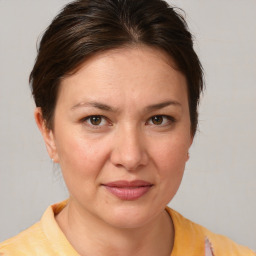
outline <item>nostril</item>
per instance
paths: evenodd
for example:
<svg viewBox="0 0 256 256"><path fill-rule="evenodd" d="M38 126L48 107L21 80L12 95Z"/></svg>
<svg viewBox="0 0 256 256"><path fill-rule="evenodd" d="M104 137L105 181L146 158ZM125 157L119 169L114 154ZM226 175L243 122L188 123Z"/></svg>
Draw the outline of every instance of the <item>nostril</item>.
<svg viewBox="0 0 256 256"><path fill-rule="evenodd" d="M129 152L131 153L118 151L116 152L112 152L111 159L112 163L117 167L119 168L123 168L129 171L135 171L142 167L146 165L148 161L148 157L147 157L145 152Z"/></svg>

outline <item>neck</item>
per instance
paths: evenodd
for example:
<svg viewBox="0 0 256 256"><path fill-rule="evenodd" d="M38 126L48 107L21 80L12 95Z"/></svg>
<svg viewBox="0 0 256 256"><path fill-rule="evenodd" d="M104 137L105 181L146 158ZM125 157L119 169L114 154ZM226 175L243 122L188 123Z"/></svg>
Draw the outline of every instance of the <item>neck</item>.
<svg viewBox="0 0 256 256"><path fill-rule="evenodd" d="M152 221L141 227L135 228L118 228L108 225L108 224L87 212L83 214L70 203L56 216L56 220L68 240L74 248L81 256L90 255L98 256L99 255L119 255L126 256L130 255L137 256L145 255L149 256L153 255L164 256L169 256L172 250L174 238L174 229L172 221L168 213L164 211Z"/></svg>

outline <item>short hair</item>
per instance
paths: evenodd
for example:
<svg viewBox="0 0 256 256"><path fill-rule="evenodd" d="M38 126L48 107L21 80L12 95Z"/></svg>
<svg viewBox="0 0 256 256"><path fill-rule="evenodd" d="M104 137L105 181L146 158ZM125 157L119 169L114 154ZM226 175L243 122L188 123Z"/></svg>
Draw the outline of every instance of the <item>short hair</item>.
<svg viewBox="0 0 256 256"><path fill-rule="evenodd" d="M132 44L145 45L163 50L174 62L180 72L186 77L187 83L189 108L192 134L194 135L197 129L198 119L198 106L201 93L203 89L203 73L201 64L198 57L193 48L193 38L183 17L172 7L162 0L77 0L65 6L48 27L43 35L39 46L38 53L34 66L29 79L31 86L33 96L37 107L41 107L43 117L49 129L53 129L53 120L59 87L62 78L76 70L83 62L94 54L112 49L124 47Z"/></svg>

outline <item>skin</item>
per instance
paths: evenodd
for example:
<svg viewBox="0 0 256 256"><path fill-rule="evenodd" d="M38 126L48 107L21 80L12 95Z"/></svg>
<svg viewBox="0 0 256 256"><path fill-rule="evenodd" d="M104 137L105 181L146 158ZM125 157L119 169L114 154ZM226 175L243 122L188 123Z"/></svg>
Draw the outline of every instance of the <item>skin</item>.
<svg viewBox="0 0 256 256"><path fill-rule="evenodd" d="M44 138L49 155L55 162L59 163L70 195L69 204L55 217L60 227L74 248L82 255L170 255L173 246L174 236L174 230L171 218L165 210L165 206L175 195L180 185L184 172L185 164L188 159L188 151L193 139L191 133L186 78L175 67L173 61L162 51L145 46L138 46L112 50L93 56L82 65L77 72L64 78L61 83L54 116L54 129L48 130L46 126L39 107L35 111L35 119ZM143 180L149 182L153 185L148 192L136 200L122 200L111 193L102 184L119 180ZM97 122L96 126L91 117L96 115ZM156 123L153 117L158 116Z"/></svg>

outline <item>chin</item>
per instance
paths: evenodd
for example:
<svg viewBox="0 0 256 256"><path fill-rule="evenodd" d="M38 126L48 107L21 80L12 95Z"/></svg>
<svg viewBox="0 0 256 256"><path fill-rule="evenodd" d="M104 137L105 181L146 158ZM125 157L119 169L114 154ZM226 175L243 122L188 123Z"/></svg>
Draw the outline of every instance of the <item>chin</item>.
<svg viewBox="0 0 256 256"><path fill-rule="evenodd" d="M153 220L153 219L158 215L153 213L150 209L146 209L142 207L131 206L129 207L119 207L110 212L109 212L107 216L105 214L105 222L116 228L125 228L130 229L135 228L139 228L145 225Z"/></svg>

